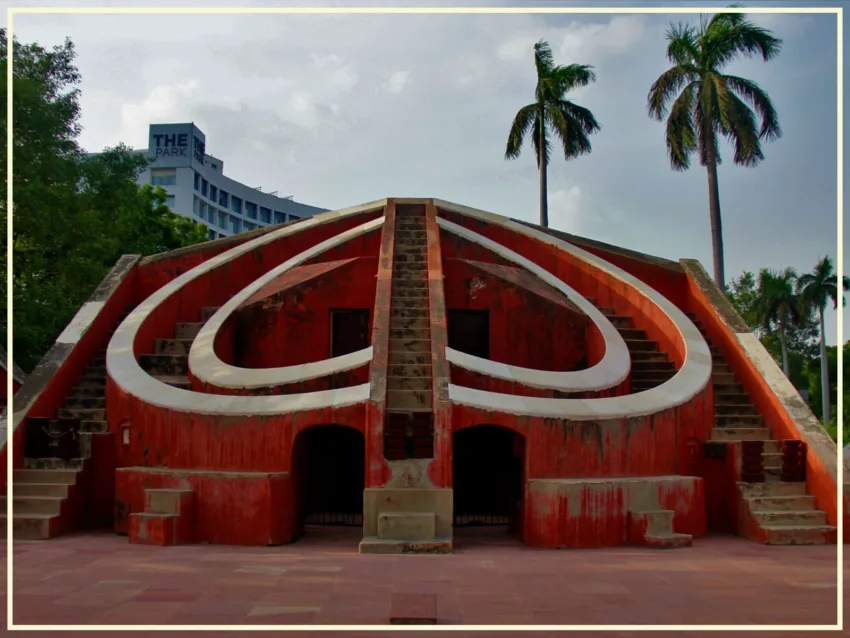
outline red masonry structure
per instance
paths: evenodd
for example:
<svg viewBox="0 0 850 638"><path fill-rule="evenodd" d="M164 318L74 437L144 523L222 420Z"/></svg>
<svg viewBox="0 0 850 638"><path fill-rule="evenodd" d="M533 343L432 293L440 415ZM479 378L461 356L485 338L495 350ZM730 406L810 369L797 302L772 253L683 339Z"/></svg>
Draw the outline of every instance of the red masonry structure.
<svg viewBox="0 0 850 638"><path fill-rule="evenodd" d="M835 543L838 469L836 448L772 360L697 262L664 260L436 199L387 199L155 256L122 258L15 396L15 417L10 427L14 537L45 539L80 528L108 526L134 543L272 545L295 541L315 524L362 527L361 553L450 553L458 526L501 526L530 546L584 548L631 544L648 548L687 547L710 531L742 535L762 543Z"/></svg>

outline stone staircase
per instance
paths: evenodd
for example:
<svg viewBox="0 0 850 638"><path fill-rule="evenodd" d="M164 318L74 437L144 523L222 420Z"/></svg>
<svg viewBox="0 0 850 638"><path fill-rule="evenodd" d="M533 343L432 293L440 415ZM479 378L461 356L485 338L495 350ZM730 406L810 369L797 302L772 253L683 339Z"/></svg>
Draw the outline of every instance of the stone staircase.
<svg viewBox="0 0 850 638"><path fill-rule="evenodd" d="M191 388L188 359L192 343L206 322L219 309L216 307L206 307L201 309L201 322L179 322L175 324L174 338L159 338L155 340L155 352L151 354L144 354L139 357L139 365L149 374L158 380L171 386L187 390Z"/></svg>
<svg viewBox="0 0 850 638"><path fill-rule="evenodd" d="M763 442L762 463L764 482L739 482L738 486L743 498L746 513L755 529L746 535L765 543L779 545L835 543L837 528L827 525L826 513L816 508L815 498L807 493L805 481L783 481L781 442L772 438L772 431L763 425L763 419L731 368L711 341L697 317L692 313L686 313L703 335L711 351L713 362L712 378L715 406L715 421L709 443L718 443L758 441Z"/></svg>
<svg viewBox="0 0 850 638"><path fill-rule="evenodd" d="M135 306L128 306L111 330L57 413L57 418L30 418L22 426L33 432L44 431L46 435L46 445L40 445L37 438L28 438L24 469L13 470L13 536L20 540L43 540L73 531L78 523L76 516L79 504L88 495L80 493L80 479L86 460L90 458L94 447L93 438L106 435L109 431L106 415L106 348L117 327L130 313ZM7 497L3 496L0 502L0 533L4 533L7 526L6 509Z"/></svg>
<svg viewBox="0 0 850 638"><path fill-rule="evenodd" d="M424 210L423 206L403 208L397 214L396 223L390 317L389 355L387 383L385 438L385 457L389 460L400 460L410 458L433 458L433 422L430 312L427 263L427 245Z"/></svg>
<svg viewBox="0 0 850 638"><path fill-rule="evenodd" d="M587 298L614 326L622 336L630 353L631 361L631 393L636 393L648 390L663 384L675 375L676 371L673 362L666 353L660 350L658 342L649 339L647 333L643 330L635 328L631 317L624 315L617 315L613 308L597 305L596 300L592 298Z"/></svg>

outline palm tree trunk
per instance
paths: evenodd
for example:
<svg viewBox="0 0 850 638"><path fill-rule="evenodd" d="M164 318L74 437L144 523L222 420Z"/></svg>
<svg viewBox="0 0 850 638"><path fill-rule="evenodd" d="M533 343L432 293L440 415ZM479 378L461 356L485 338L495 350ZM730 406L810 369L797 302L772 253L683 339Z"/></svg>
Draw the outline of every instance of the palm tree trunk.
<svg viewBox="0 0 850 638"><path fill-rule="evenodd" d="M831 417L830 402L830 389L828 363L825 341L825 332L824 309L822 305L819 309L820 331L821 380L822 392L823 419L825 423L829 422Z"/></svg>
<svg viewBox="0 0 850 638"><path fill-rule="evenodd" d="M786 377L790 379L790 369L788 351L786 341L785 322L784 317L780 317L779 324L779 333L783 366L783 371Z"/></svg>
<svg viewBox="0 0 850 638"><path fill-rule="evenodd" d="M540 210L540 225L543 227L548 227L548 205L547 182L547 170L545 150L545 127L544 112L542 108L538 117L540 118L539 131L539 147L540 151L538 160L539 166Z"/></svg>
<svg viewBox="0 0 850 638"><path fill-rule="evenodd" d="M716 157L715 150L712 146L708 151L708 165L707 165L711 231L713 254L714 278L721 290L725 291L725 278L722 227ZM709 137L708 145L712 144Z"/></svg>

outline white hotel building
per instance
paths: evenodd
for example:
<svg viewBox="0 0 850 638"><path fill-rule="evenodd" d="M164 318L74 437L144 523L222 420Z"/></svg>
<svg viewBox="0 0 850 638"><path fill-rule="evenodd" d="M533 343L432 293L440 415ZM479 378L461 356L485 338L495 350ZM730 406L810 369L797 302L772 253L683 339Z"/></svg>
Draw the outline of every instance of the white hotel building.
<svg viewBox="0 0 850 638"><path fill-rule="evenodd" d="M148 168L138 176L139 185L150 184L166 190L168 206L175 212L207 226L210 240L313 215L328 210L295 202L289 197L279 197L274 193L268 193L226 177L223 171L223 161L206 153L205 135L192 123L178 124L151 124L148 149L140 152L146 154L153 160Z"/></svg>

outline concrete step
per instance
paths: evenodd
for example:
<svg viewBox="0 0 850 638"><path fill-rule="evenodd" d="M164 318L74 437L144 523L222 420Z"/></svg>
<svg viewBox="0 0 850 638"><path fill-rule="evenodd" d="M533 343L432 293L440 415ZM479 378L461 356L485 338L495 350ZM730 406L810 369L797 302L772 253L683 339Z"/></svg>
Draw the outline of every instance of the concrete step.
<svg viewBox="0 0 850 638"><path fill-rule="evenodd" d="M800 525L795 527L789 526L762 526L762 530L767 534L766 544L773 545L808 545L835 544L837 536L837 528L826 525Z"/></svg>
<svg viewBox="0 0 850 638"><path fill-rule="evenodd" d="M387 390L386 405L387 409L417 411L432 410L432 396L430 391L412 390Z"/></svg>
<svg viewBox="0 0 850 638"><path fill-rule="evenodd" d="M379 540L427 541L436 539L436 515L432 512L383 512L378 514L377 527Z"/></svg>
<svg viewBox="0 0 850 638"><path fill-rule="evenodd" d="M175 325L175 339L188 339L192 340L197 336L204 324L204 322L180 322Z"/></svg>
<svg viewBox="0 0 850 638"><path fill-rule="evenodd" d="M390 317L390 330L418 330L427 329L430 331L430 317Z"/></svg>
<svg viewBox="0 0 850 638"><path fill-rule="evenodd" d="M745 498L756 497L774 497L797 496L806 496L806 488L805 483L787 482L765 483L747 483L739 482L738 485L742 492Z"/></svg>
<svg viewBox="0 0 850 638"><path fill-rule="evenodd" d="M747 496L745 497L751 511L800 511L815 510L816 506L815 501L815 497L811 495L805 494L803 495L773 496Z"/></svg>
<svg viewBox="0 0 850 638"><path fill-rule="evenodd" d="M414 352L418 353L420 352L431 353L431 343L430 339L391 339L389 341L389 353L400 352Z"/></svg>
<svg viewBox="0 0 850 638"><path fill-rule="evenodd" d="M58 516L61 511L61 504L65 497L49 496L28 496L15 494L12 501L13 514L36 514L54 516ZM0 511L7 511L8 498L5 495L0 498Z"/></svg>
<svg viewBox="0 0 850 638"><path fill-rule="evenodd" d="M188 361L188 355L154 354L144 354L139 357L139 363L142 368L150 374L155 375L162 375L179 376L188 375L189 370Z"/></svg>
<svg viewBox="0 0 850 638"><path fill-rule="evenodd" d="M426 376L409 377L399 376L387 376L387 390L407 390L430 391L432 387L430 375Z"/></svg>
<svg viewBox="0 0 850 638"><path fill-rule="evenodd" d="M740 415L754 416L757 415L755 406L751 404L740 404L742 403L725 404L715 402L714 408L715 416Z"/></svg>
<svg viewBox="0 0 850 638"><path fill-rule="evenodd" d="M432 374L430 360L428 364L413 364L409 365L399 364L388 365L388 375L393 377L414 378L431 378Z"/></svg>
<svg viewBox="0 0 850 638"><path fill-rule="evenodd" d="M711 442L739 441L765 441L770 439L772 434L770 428L738 427L724 427L720 428L716 427L711 430Z"/></svg>
<svg viewBox="0 0 850 638"><path fill-rule="evenodd" d="M86 409L98 408L103 409L106 407L105 403L106 401L105 396L91 396L82 394L75 394L65 399L63 407L66 409L76 409L81 408Z"/></svg>
<svg viewBox="0 0 850 638"><path fill-rule="evenodd" d="M722 415L715 415L715 424L716 428L744 428L761 427L762 423L762 416L754 414L724 414Z"/></svg>
<svg viewBox="0 0 850 638"><path fill-rule="evenodd" d="M451 554L453 549L451 538L436 538L431 540L421 541L395 540L385 540L374 537L364 537L359 544L359 554L386 554L390 555L407 554Z"/></svg>
<svg viewBox="0 0 850 638"><path fill-rule="evenodd" d="M72 485L76 484L77 471L70 469L15 469L13 476L15 484L22 483L26 483L30 484L37 483L61 484Z"/></svg>
<svg viewBox="0 0 850 638"><path fill-rule="evenodd" d="M48 483L13 483L14 498L29 496L44 497L67 498L69 490L69 484L65 483L58 483L54 484Z"/></svg>
<svg viewBox="0 0 850 638"><path fill-rule="evenodd" d="M190 351L193 339L155 339L155 354L162 355L188 355Z"/></svg>
<svg viewBox="0 0 850 638"><path fill-rule="evenodd" d="M191 389L191 383L188 376L172 375L151 375L160 382L182 389L189 390Z"/></svg>
<svg viewBox="0 0 850 638"><path fill-rule="evenodd" d="M60 520L59 516L40 514L13 514L13 523L12 534L14 540L46 540L57 535L60 524ZM0 514L0 534L5 538L8 522L6 513L5 511Z"/></svg>
<svg viewBox="0 0 850 638"><path fill-rule="evenodd" d="M413 366L420 366L426 364L430 366L431 362L431 353L390 352L388 364L391 369L398 365Z"/></svg>

